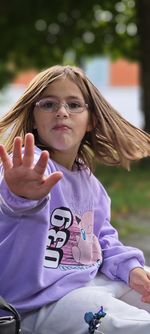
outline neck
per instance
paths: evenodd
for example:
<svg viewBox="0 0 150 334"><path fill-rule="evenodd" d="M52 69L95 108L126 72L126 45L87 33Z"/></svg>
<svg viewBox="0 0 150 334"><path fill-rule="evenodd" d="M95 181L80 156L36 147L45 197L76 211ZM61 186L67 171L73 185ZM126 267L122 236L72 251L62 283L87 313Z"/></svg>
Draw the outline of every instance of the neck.
<svg viewBox="0 0 150 334"><path fill-rule="evenodd" d="M74 157L74 155L70 153L66 153L63 151L64 152L57 151L53 151L55 152L50 152L50 157L57 163L61 165L66 168L66 169L71 170L73 169L74 161L75 161L76 155Z"/></svg>

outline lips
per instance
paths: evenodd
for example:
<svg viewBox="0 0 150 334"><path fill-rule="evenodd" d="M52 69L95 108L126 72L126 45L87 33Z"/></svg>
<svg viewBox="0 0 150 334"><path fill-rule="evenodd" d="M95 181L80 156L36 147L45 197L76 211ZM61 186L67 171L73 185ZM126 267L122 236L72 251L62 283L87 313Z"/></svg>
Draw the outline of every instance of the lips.
<svg viewBox="0 0 150 334"><path fill-rule="evenodd" d="M54 126L53 129L56 130L67 130L71 128L67 125L65 124L64 124L58 124Z"/></svg>

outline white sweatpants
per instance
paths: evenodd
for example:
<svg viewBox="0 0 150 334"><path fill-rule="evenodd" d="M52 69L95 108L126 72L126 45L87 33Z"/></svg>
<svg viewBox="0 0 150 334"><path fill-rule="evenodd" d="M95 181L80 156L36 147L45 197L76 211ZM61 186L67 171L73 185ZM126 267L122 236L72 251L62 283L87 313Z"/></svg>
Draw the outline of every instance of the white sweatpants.
<svg viewBox="0 0 150 334"><path fill-rule="evenodd" d="M150 304L142 303L140 300L141 296L130 288L123 282L115 282L110 280L100 273L93 282L84 287L75 290L71 292L58 301L50 305L42 307L40 310L32 312L25 316L22 322L22 334L88 334L88 325L84 320L84 314L90 311L94 313L97 312L102 305L107 314L106 314L105 318L101 319L101 324L99 328L95 333L103 332L105 334L150 334Z"/></svg>

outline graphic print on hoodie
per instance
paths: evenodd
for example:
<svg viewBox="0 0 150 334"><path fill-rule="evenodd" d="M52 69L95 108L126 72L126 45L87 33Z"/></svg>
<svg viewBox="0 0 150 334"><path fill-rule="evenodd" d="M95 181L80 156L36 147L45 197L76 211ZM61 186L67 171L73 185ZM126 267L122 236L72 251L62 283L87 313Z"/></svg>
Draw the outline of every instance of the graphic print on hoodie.
<svg viewBox="0 0 150 334"><path fill-rule="evenodd" d="M55 209L52 213L50 221L52 227L49 229L45 255L44 266L48 268L52 268L54 269L58 268L65 270L70 268L83 269L83 266L91 266L96 264L99 266L102 262L102 254L100 245L98 239L93 232L93 212L89 211L85 212L82 216L73 215L70 209L63 207Z"/></svg>

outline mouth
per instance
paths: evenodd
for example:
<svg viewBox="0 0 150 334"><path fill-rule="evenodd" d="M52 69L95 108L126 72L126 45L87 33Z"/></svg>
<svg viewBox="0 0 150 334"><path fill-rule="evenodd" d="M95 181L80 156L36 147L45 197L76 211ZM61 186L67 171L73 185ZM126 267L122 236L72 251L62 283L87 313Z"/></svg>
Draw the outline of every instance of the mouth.
<svg viewBox="0 0 150 334"><path fill-rule="evenodd" d="M54 130L70 130L70 127L65 124L59 124L58 126L58 124L54 126L53 129Z"/></svg>

